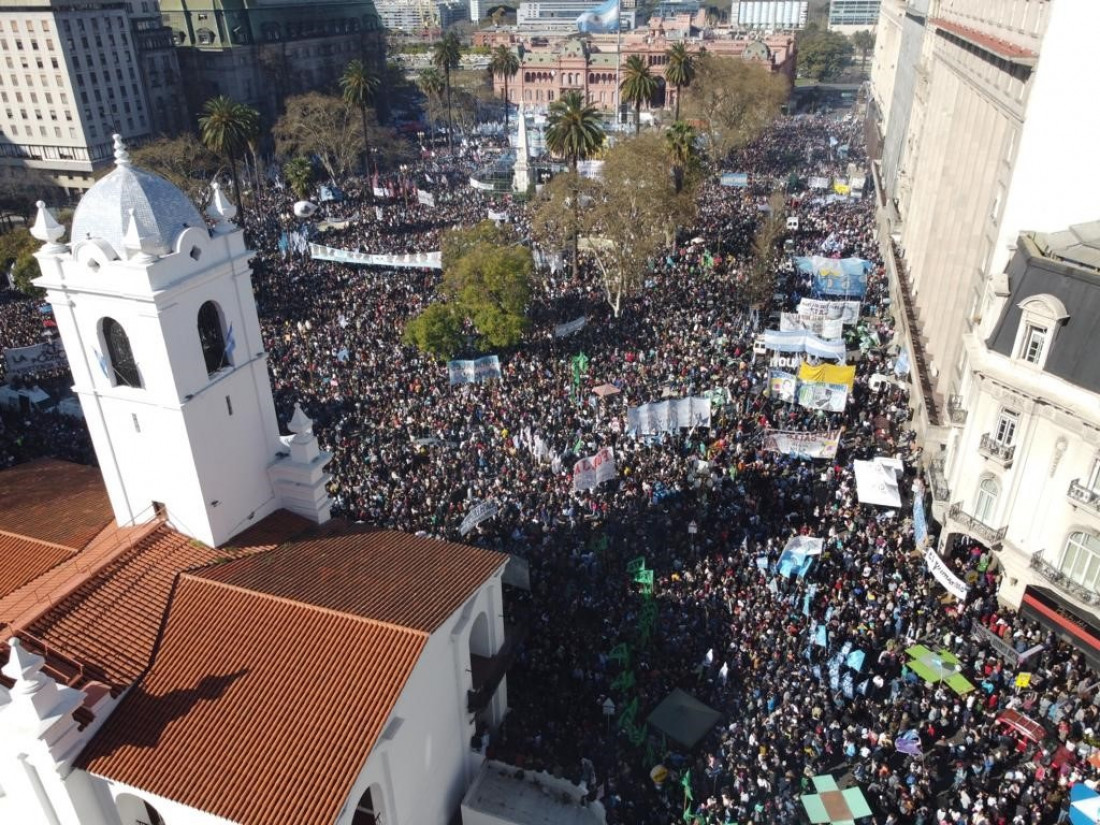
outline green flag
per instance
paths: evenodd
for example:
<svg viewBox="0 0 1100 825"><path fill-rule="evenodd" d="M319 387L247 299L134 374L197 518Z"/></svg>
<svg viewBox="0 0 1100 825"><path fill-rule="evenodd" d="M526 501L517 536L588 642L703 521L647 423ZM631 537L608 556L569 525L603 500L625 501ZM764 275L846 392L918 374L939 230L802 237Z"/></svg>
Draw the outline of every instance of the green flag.
<svg viewBox="0 0 1100 825"><path fill-rule="evenodd" d="M681 783L684 793L685 803L694 799L691 780L691 773L690 769L685 772L681 778Z"/></svg>

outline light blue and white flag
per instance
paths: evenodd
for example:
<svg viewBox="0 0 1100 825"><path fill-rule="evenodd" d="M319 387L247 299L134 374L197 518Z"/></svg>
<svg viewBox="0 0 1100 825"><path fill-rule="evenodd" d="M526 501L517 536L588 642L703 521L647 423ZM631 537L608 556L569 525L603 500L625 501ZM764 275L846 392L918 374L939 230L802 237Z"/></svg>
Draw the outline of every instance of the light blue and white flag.
<svg viewBox="0 0 1100 825"><path fill-rule="evenodd" d="M620 9L619 0L604 0L606 1L580 14L576 20L578 31L589 33L606 33L619 31L620 19Z"/></svg>

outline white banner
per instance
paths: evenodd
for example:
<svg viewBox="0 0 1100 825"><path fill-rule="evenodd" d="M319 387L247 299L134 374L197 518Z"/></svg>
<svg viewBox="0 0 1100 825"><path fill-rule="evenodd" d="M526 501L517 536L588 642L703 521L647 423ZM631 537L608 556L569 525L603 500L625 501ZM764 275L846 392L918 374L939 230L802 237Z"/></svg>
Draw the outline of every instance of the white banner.
<svg viewBox="0 0 1100 825"><path fill-rule="evenodd" d="M848 391L846 385L817 382L802 382L797 391L798 404L809 409L823 410L833 412L843 412L846 404Z"/></svg>
<svg viewBox="0 0 1100 825"><path fill-rule="evenodd" d="M434 194L418 188L417 191L417 198L420 205L435 207L436 203L435 202Z"/></svg>
<svg viewBox="0 0 1100 825"><path fill-rule="evenodd" d="M68 365L63 345L60 339L20 348L8 348L4 350L6 377L35 373L57 368L64 368Z"/></svg>
<svg viewBox="0 0 1100 825"><path fill-rule="evenodd" d="M482 182L470 176L469 181L470 185L474 188L483 191L493 191L495 185L491 182Z"/></svg>
<svg viewBox="0 0 1100 825"><path fill-rule="evenodd" d="M830 179L827 177L814 176L816 177L810 177L808 181L808 187L811 189L830 189Z"/></svg>
<svg viewBox="0 0 1100 825"><path fill-rule="evenodd" d="M581 316L575 320L554 326L554 338L562 338L573 334L584 328L587 320L587 316Z"/></svg>
<svg viewBox="0 0 1100 825"><path fill-rule="evenodd" d="M442 269L441 255L439 251L397 254L373 254L335 248L311 243L309 247L311 259L333 261L343 263L390 268Z"/></svg>
<svg viewBox="0 0 1100 825"><path fill-rule="evenodd" d="M488 219L493 221L502 222L507 221L508 216L506 212L502 211L498 212L490 208L487 212Z"/></svg>
<svg viewBox="0 0 1100 825"><path fill-rule="evenodd" d="M575 491L581 491L594 488L605 481L615 478L617 474L615 464L613 448L605 447L598 451L595 455L583 458L575 463L573 470L573 482Z"/></svg>
<svg viewBox="0 0 1100 825"><path fill-rule="evenodd" d="M459 528L459 532L462 536L466 535L480 523L496 515L499 511L499 507L495 501L483 501L474 506L463 519Z"/></svg>
<svg viewBox="0 0 1100 825"><path fill-rule="evenodd" d="M764 438L763 447L766 450L809 459L835 459L840 439L840 430L817 432L777 431L768 431Z"/></svg>
<svg viewBox="0 0 1100 825"><path fill-rule="evenodd" d="M766 349L779 352L804 352L820 358L834 359L844 364L846 354L846 349L843 340L836 340L830 341L822 339L812 333L801 331L790 331L766 330L763 335L763 341Z"/></svg>
<svg viewBox="0 0 1100 825"><path fill-rule="evenodd" d="M482 383L492 378L501 379L500 365L498 356L492 355L473 360L454 360L447 364L450 385L472 383Z"/></svg>
<svg viewBox="0 0 1100 825"><path fill-rule="evenodd" d="M965 600L968 588L965 582L955 575L936 551L934 547L930 546L925 551L924 556L929 572L952 596L961 601Z"/></svg>
<svg viewBox="0 0 1100 825"><path fill-rule="evenodd" d="M869 461L855 460L854 467L857 489L857 497L860 503L897 508L901 505L900 492L898 486L896 468L886 466L878 461Z"/></svg>
<svg viewBox="0 0 1100 825"><path fill-rule="evenodd" d="M836 319L804 316L794 313L782 312L780 320L780 331L805 331L810 332L824 339L834 340L843 336L843 324L840 318Z"/></svg>
<svg viewBox="0 0 1100 825"><path fill-rule="evenodd" d="M824 538L798 535L788 540L783 550L784 553L793 553L805 556L813 556L822 554L823 550Z"/></svg>
<svg viewBox="0 0 1100 825"><path fill-rule="evenodd" d="M709 398L697 396L645 404L628 409L627 428L636 435L648 435L679 430L698 426L709 427L711 419L711 402Z"/></svg>
<svg viewBox="0 0 1100 825"><path fill-rule="evenodd" d="M817 318L840 319L844 325L852 325L857 323L860 315L861 301L833 301L803 298L799 303L797 309L799 315L806 318Z"/></svg>

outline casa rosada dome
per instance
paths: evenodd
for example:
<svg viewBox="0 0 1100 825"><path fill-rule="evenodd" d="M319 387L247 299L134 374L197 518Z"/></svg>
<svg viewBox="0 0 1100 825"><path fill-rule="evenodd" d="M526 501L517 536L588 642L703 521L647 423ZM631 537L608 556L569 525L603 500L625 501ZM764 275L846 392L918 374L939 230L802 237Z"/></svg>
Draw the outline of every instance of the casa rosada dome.
<svg viewBox="0 0 1100 825"><path fill-rule="evenodd" d="M137 226L137 237L141 238L143 250L156 255L173 253L176 239L187 227L205 227L205 223L195 204L176 186L156 174L133 167L120 135L114 135L116 168L92 186L81 199L74 213L71 238L74 244L93 238L105 242L121 257L132 214Z"/></svg>

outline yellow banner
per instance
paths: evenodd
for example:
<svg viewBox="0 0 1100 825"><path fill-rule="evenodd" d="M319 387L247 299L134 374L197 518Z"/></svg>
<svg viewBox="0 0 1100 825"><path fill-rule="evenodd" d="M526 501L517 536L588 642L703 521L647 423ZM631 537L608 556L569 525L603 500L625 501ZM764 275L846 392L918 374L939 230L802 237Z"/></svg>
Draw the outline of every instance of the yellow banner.
<svg viewBox="0 0 1100 825"><path fill-rule="evenodd" d="M846 385L851 393L854 387L855 366L841 366L829 364L822 364L818 366L811 366L804 362L799 369L799 379L804 382L813 382Z"/></svg>

